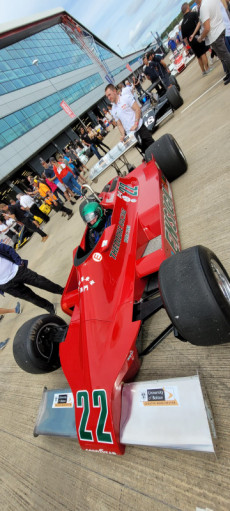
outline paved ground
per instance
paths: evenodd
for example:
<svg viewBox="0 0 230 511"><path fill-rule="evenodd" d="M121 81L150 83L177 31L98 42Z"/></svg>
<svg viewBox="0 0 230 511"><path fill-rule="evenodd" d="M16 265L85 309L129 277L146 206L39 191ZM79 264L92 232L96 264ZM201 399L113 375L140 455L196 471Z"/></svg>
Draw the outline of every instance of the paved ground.
<svg viewBox="0 0 230 511"><path fill-rule="evenodd" d="M228 511L230 507L229 487L230 447L229 369L230 345L200 349L181 342L171 336L144 360L139 376L139 380L189 375L199 372L210 399L214 415L218 438L216 455L138 447L128 447L123 458L82 452L76 442L55 438L41 437L33 438L33 429L44 385L50 388L66 387L65 378L61 370L51 374L35 376L24 373L15 364L12 353L13 336L22 322L44 311L25 303L23 307L23 313L20 317L6 316L1 322L1 341L10 336L10 341L5 349L0 352L1 366L1 479L0 492L3 511L61 511L65 510L72 511L136 511L142 509L146 511L194 511L198 508L216 511ZM215 64L214 71L202 79L197 63L193 61L178 79L181 86L184 104L169 122L157 131L156 138L167 132L173 134L185 152L189 165L188 172L172 184L181 238L182 249L199 243L209 247L219 256L229 272L229 234L230 216L229 212L230 128L230 85L225 87L221 80L223 73L219 61ZM75 216L68 222L58 214L52 213L52 219L47 228L49 238L44 245L36 234L19 254L29 259L30 267L64 285L71 265L72 250L80 240L83 230L83 223L79 217L77 204L74 208ZM151 319L145 326L145 342L152 339L168 322L165 312L161 312L158 319ZM99 190L115 174L112 168L100 177L94 189ZM118 130L111 130L105 141L112 147L118 140ZM138 164L141 158L135 149L129 152L129 161ZM0 305L12 306L16 301L9 297L0 300ZM50 299L57 303L57 297L50 295ZM58 313L64 317L59 306Z"/></svg>

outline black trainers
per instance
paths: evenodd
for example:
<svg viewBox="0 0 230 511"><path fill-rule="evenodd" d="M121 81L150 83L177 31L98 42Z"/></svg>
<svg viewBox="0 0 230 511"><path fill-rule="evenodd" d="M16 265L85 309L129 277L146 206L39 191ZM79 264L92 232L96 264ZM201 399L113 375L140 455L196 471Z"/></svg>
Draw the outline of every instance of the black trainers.
<svg viewBox="0 0 230 511"><path fill-rule="evenodd" d="M72 212L68 215L67 220L70 220L73 216L73 212Z"/></svg>

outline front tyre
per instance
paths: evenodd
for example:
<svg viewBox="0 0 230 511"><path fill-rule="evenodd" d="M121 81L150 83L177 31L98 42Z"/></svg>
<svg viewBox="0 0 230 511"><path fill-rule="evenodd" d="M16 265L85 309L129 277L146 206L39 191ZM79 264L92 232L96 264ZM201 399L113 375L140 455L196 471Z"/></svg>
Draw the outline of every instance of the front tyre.
<svg viewBox="0 0 230 511"><path fill-rule="evenodd" d="M60 367L59 352L59 343L52 340L59 329L67 326L64 320L58 316L45 314L36 317L29 320L20 327L15 336L13 343L13 354L16 362L21 369L32 374L41 374L51 372L59 368Z"/></svg>
<svg viewBox="0 0 230 511"><path fill-rule="evenodd" d="M220 344L230 342L230 279L224 267L214 253L210 250L202 246L196 246L187 249L172 256L161 264L159 272L159 287L162 299L166 310L173 324L184 339L195 345L203 346Z"/></svg>
<svg viewBox="0 0 230 511"><path fill-rule="evenodd" d="M177 85L173 85L167 89L166 94L168 100L170 104L174 110L178 109L179 107L183 105L183 99L180 94L176 86Z"/></svg>
<svg viewBox="0 0 230 511"><path fill-rule="evenodd" d="M174 75L171 74L169 77L169 82L171 85L175 85L178 91L180 91L180 86L177 80Z"/></svg>
<svg viewBox="0 0 230 511"><path fill-rule="evenodd" d="M145 152L145 156L146 162L151 161L153 157L169 182L172 182L186 172L187 168L187 162L185 156L182 151L179 145L175 139L171 134L165 134L148 147Z"/></svg>

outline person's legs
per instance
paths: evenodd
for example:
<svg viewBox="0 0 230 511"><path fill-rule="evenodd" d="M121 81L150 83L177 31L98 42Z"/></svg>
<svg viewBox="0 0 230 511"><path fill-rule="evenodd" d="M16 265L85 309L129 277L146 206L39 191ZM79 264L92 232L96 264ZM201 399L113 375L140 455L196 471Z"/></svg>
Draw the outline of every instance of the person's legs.
<svg viewBox="0 0 230 511"><path fill-rule="evenodd" d="M97 147L99 147L103 152L105 154L108 152L102 147L101 142L97 142Z"/></svg>
<svg viewBox="0 0 230 511"><path fill-rule="evenodd" d="M33 232L37 232L42 238L42 242L43 240L45 241L48 237L49 236L45 233L31 221L28 218L24 223L24 224L27 228L28 229Z"/></svg>
<svg viewBox="0 0 230 511"><path fill-rule="evenodd" d="M30 209L30 211L33 215L38 217L44 220L45 223L48 223L50 220L49 216L40 210L38 206L35 204L34 203Z"/></svg>
<svg viewBox="0 0 230 511"><path fill-rule="evenodd" d="M106 145L103 141L99 140L99 143L96 144L100 147L103 146L107 149L110 150L109 146Z"/></svg>
<svg viewBox="0 0 230 511"><path fill-rule="evenodd" d="M68 182L72 185L70 187L74 193L81 196L82 195L81 188L81 187L78 182L76 178L71 174L70 177L70 181Z"/></svg>
<svg viewBox="0 0 230 511"><path fill-rule="evenodd" d="M201 58L204 68L205 71L209 71L209 65L207 55L205 52L201 57Z"/></svg>
<svg viewBox="0 0 230 511"><path fill-rule="evenodd" d="M102 157L95 146L92 144L90 145L92 146L90 146L93 152L97 157L99 159L99 161Z"/></svg>
<svg viewBox="0 0 230 511"><path fill-rule="evenodd" d="M169 73L165 72L162 76L162 80L166 88L170 87L171 83L170 85L169 75L170 77Z"/></svg>
<svg viewBox="0 0 230 511"><path fill-rule="evenodd" d="M72 173L71 172L67 172L69 173L63 178L63 182L72 190L72 192L76 193L77 195L81 195L81 188L77 181L74 177Z"/></svg>
<svg viewBox="0 0 230 511"><path fill-rule="evenodd" d="M226 71L228 76L230 77L230 58L230 54L226 46L225 41L225 32L223 32L217 39L216 41L212 43L212 47L219 58L223 64L225 64ZM229 80L228 84L230 82L230 78L229 79Z"/></svg>
<svg viewBox="0 0 230 511"><path fill-rule="evenodd" d="M9 313L15 313L15 308L11 309L5 308L0 308L0 315L3 315Z"/></svg>
<svg viewBox="0 0 230 511"><path fill-rule="evenodd" d="M62 294L63 292L63 287L55 283L41 275L28 268L24 266L20 266L18 271L16 275L12 280L15 282L20 283L29 284L44 290L57 294Z"/></svg>
<svg viewBox="0 0 230 511"><path fill-rule="evenodd" d="M7 309L9 308L0 308L0 315L4 315L8 313L14 313L19 314L21 313L21 309L20 302L17 302L16 306L14 307L16 308Z"/></svg>
<svg viewBox="0 0 230 511"><path fill-rule="evenodd" d="M202 72L203 74L205 70L204 65L204 61L203 63L202 57L198 57L200 58L197 57L197 59Z"/></svg>
<svg viewBox="0 0 230 511"><path fill-rule="evenodd" d="M230 53L230 36L225 36L225 43L228 50Z"/></svg>
<svg viewBox="0 0 230 511"><path fill-rule="evenodd" d="M57 187L55 191L55 194L59 201L63 203L63 201L64 203L63 198L65 198L64 192L60 189Z"/></svg>
<svg viewBox="0 0 230 511"><path fill-rule="evenodd" d="M10 295L15 297L20 298L46 310L50 313L54 313L55 312L53 304L47 300L41 297L35 293L28 287L26 286L22 283L14 284L10 285L10 282L9 284L5 284L1 286L2 290Z"/></svg>
<svg viewBox="0 0 230 511"><path fill-rule="evenodd" d="M73 214L72 210L68 208L62 204L59 203L59 210L65 213L69 216Z"/></svg>

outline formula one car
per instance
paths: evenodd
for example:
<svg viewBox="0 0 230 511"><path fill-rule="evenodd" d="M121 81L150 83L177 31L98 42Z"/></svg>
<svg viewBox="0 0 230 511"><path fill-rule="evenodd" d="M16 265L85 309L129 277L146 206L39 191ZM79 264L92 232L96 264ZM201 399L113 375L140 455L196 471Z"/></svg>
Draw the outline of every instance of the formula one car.
<svg viewBox="0 0 230 511"><path fill-rule="evenodd" d="M14 339L13 351L16 362L24 370L31 373L46 373L62 367L70 388L49 391L45 389L34 432L35 436L42 434L67 436L77 438L81 447L86 450L112 454L122 454L126 443L214 451L202 393L198 376L148 382L132 382L140 368L142 357L151 352L171 331L180 340L187 341L195 345L211 345L230 341L230 285L229 278L221 263L210 250L202 246L197 246L181 251L176 217L170 182L183 174L187 168L187 162L180 148L171 135L164 135L146 150L147 161L126 176L114 178L98 195L88 184L82 187L86 192L81 209L92 202L110 213L111 222L104 230L93 248L89 249L87 241L90 227L87 226L80 244L73 252L73 264L61 301L62 309L70 318L69 326L58 316L45 314L31 319L21 326ZM143 323L164 307L170 319L170 325L144 350L141 344L141 334Z"/></svg>
<svg viewBox="0 0 230 511"><path fill-rule="evenodd" d="M195 56L192 51L190 46L185 47L182 45L177 48L177 49L171 57L170 56L171 63L169 66L170 71L174 76L179 73L180 73L186 68L190 61L194 59L196 57Z"/></svg>
<svg viewBox="0 0 230 511"><path fill-rule="evenodd" d="M174 76L170 75L170 79L171 87L166 90L163 83L160 78L149 87L139 98L139 100L142 105L142 111L143 121L148 130L152 132L156 131L160 124L164 121L169 118L173 115L174 110L178 109L183 103L183 99L180 94L180 88L179 84Z"/></svg>

